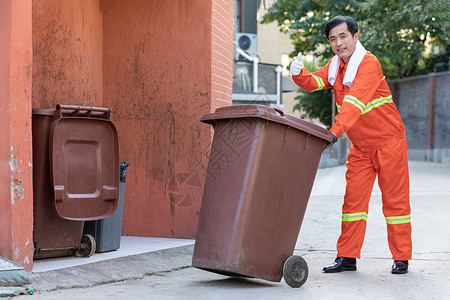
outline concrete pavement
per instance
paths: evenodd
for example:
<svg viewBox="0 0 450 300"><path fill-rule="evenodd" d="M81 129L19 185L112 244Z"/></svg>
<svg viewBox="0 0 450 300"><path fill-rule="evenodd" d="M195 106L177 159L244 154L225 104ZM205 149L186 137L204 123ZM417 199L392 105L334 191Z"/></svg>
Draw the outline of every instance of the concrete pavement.
<svg viewBox="0 0 450 300"><path fill-rule="evenodd" d="M112 297L119 299L276 299L284 298L317 299L450 299L450 228L448 224L450 217L450 164L410 161L411 193L413 237L413 259L410 263L410 272L404 275L394 275L390 273L392 259L387 245L385 220L381 210L381 193L375 184L370 205L366 237L362 252L362 258L358 260L358 271L335 274L326 274L321 271L323 266L331 263L336 255L335 244L340 231L340 210L345 189L345 166L319 169L294 253L303 257L309 265L309 278L300 289L290 288L285 282L275 283L257 279L230 278L191 267L193 245L134 255L73 267L32 274L33 283L29 286L37 292L32 296L26 295L18 296L13 299L108 299Z"/></svg>

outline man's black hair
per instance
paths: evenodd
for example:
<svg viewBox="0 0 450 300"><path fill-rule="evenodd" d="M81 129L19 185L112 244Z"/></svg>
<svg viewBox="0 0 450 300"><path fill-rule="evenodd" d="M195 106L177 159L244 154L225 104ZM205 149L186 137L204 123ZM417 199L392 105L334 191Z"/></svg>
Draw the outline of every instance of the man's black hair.
<svg viewBox="0 0 450 300"><path fill-rule="evenodd" d="M345 22L350 33L351 33L353 37L355 33L358 32L358 25L356 21L352 18L347 16L336 16L328 21L325 27L325 34L328 40L329 36L329 33L331 29Z"/></svg>

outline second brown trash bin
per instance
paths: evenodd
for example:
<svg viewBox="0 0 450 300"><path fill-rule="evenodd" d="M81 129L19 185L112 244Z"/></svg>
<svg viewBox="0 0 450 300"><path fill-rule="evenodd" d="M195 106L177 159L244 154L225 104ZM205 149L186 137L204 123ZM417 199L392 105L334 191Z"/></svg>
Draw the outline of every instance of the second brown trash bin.
<svg viewBox="0 0 450 300"><path fill-rule="evenodd" d="M95 239L89 235L82 235L84 221L103 219L113 214L117 208L119 195L119 155L117 131L110 118L111 109L106 108L58 105L56 109L33 109L32 120L33 144L33 203L34 227L33 231L34 253L34 259L74 255L77 251L83 256L91 256L95 251Z"/></svg>
<svg viewBox="0 0 450 300"><path fill-rule="evenodd" d="M286 282L293 287L299 287L306 281L308 273L307 263L299 256L292 256L323 150L333 142L333 135L326 129L314 124L265 106L257 105L240 105L216 109L215 113L204 115L201 121L212 125L215 131L207 171L192 264L198 268L226 275L252 277L279 282L283 276Z"/></svg>

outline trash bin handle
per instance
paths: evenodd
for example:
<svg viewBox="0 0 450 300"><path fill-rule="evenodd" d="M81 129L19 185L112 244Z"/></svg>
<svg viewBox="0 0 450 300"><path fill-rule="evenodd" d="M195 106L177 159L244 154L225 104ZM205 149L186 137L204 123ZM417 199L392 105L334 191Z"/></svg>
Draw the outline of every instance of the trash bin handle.
<svg viewBox="0 0 450 300"><path fill-rule="evenodd" d="M279 113L281 117L284 117L285 115L285 113L281 110L277 108L273 107L274 110Z"/></svg>
<svg viewBox="0 0 450 300"><path fill-rule="evenodd" d="M57 118L62 118L64 114L72 116L80 116L88 117L93 116L100 117L106 119L110 119L111 108L94 107L90 106L69 105L65 105L57 104L56 107L56 114L55 114Z"/></svg>

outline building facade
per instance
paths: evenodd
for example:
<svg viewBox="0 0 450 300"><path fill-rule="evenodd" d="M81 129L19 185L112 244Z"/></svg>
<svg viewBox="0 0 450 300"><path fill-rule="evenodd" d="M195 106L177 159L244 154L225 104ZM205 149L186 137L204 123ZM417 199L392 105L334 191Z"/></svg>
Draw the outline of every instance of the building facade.
<svg viewBox="0 0 450 300"><path fill-rule="evenodd" d="M112 108L112 119L118 131L120 160L131 163L127 173L123 218L123 233L128 235L185 238L191 238L195 235L211 138L210 126L199 122L202 115L223 106L231 105L232 73L233 0L194 1L132 0L128 1L112 0L7 0L0 3L0 140L0 255L17 262L28 271L32 270L33 252L33 183L32 138L31 124L32 108L55 108L56 104L108 107Z"/></svg>

